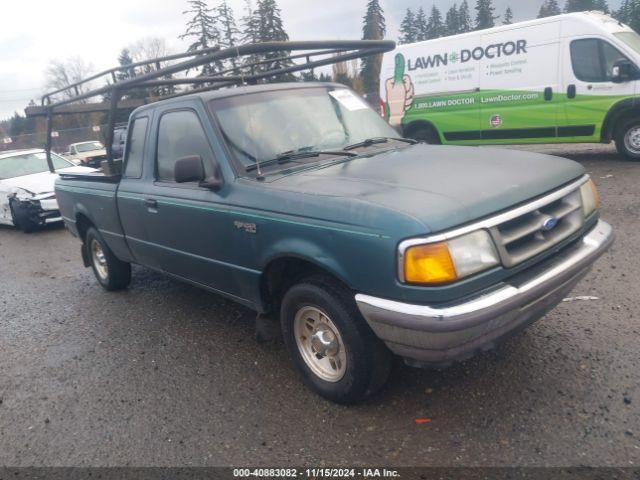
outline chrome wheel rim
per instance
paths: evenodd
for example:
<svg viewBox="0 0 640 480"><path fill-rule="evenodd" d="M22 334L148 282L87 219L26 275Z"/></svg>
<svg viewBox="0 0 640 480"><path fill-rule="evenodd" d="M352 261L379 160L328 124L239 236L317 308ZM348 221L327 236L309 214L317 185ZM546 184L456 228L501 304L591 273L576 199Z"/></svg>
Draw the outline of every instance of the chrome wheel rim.
<svg viewBox="0 0 640 480"><path fill-rule="evenodd" d="M103 250L101 246L97 240L93 239L91 242L91 248L92 262L94 266L95 270L99 277L103 280L107 280L108 276L108 270L107 261Z"/></svg>
<svg viewBox="0 0 640 480"><path fill-rule="evenodd" d="M626 148L630 151L635 154L640 154L640 126L630 128L627 132L624 139Z"/></svg>
<svg viewBox="0 0 640 480"><path fill-rule="evenodd" d="M345 345L338 329L328 315L315 307L307 306L300 309L297 313L294 320L294 333L296 340L296 344L301 355L306 364L316 376L327 382L335 383L341 380L346 372L347 360Z"/></svg>

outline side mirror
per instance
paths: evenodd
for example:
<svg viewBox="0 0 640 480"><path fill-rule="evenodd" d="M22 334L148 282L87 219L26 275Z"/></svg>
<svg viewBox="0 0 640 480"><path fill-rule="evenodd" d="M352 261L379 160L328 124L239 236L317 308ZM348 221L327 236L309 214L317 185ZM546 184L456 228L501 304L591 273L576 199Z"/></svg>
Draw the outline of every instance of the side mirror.
<svg viewBox="0 0 640 480"><path fill-rule="evenodd" d="M629 81L633 78L635 67L629 60L625 59L620 59L614 63L612 71L612 81L616 83L621 83Z"/></svg>
<svg viewBox="0 0 640 480"><path fill-rule="evenodd" d="M216 164L214 168L214 176L206 178L199 183L199 187L207 188L214 191L220 190L224 184L223 178L218 165Z"/></svg>
<svg viewBox="0 0 640 480"><path fill-rule="evenodd" d="M191 155L178 159L175 164L174 169L174 178L177 183L196 182L203 181L205 176L202 158L198 155Z"/></svg>

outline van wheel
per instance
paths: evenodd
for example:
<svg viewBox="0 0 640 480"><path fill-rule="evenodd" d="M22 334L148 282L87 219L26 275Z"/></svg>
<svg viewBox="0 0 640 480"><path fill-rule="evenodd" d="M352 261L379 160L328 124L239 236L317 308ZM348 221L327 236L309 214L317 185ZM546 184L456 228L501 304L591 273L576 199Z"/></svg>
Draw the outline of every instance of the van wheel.
<svg viewBox="0 0 640 480"><path fill-rule="evenodd" d="M319 395L336 403L347 404L357 403L383 386L388 378L391 369L392 355L386 347L374 334L360 314L350 291L328 277L316 276L307 279L289 289L283 299L280 312L283 336L290 354L305 383Z"/></svg>
<svg viewBox="0 0 640 480"><path fill-rule="evenodd" d="M130 284L131 278L131 265L118 259L113 253L104 241L99 232L94 227L90 227L86 233L85 244L92 269L96 278L99 282L106 290L111 291L123 290Z"/></svg>
<svg viewBox="0 0 640 480"><path fill-rule="evenodd" d="M624 124L622 128L618 129L615 139L616 147L619 153L624 156L629 160L634 161L640 161L640 120L636 119L637 120L632 120Z"/></svg>
<svg viewBox="0 0 640 480"><path fill-rule="evenodd" d="M441 144L441 141L436 130L434 128L426 126L418 126L420 127L409 128L404 136L407 138L412 139L422 143L437 145Z"/></svg>

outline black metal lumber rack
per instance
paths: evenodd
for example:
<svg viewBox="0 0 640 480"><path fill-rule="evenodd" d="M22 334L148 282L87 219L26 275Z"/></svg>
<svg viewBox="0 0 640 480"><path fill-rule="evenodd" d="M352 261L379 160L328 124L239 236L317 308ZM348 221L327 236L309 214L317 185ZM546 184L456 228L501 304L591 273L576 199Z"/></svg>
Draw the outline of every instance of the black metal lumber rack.
<svg viewBox="0 0 640 480"><path fill-rule="evenodd" d="M395 42L382 40L336 41L305 41L256 43L223 49L215 47L160 57L106 70L44 95L40 107L27 107L27 116L47 116L46 147L47 162L51 172L55 171L51 158L53 116L76 113L108 112L106 145L109 170L114 171L112 148L115 117L118 110L138 106L133 102L120 99L129 91L136 88L144 88L183 85L191 85L192 88L171 95L150 99L156 101L211 90L266 81L277 76L316 68L359 58L382 54L395 49ZM235 58L235 65L212 76L201 76L172 78L173 74L184 73L206 64L218 63ZM126 74L139 67L150 71L128 79ZM79 103L98 96L108 97L109 102L89 103ZM92 82L103 81L105 86L85 91ZM272 64L287 65L273 68ZM180 63L165 64L176 61Z"/></svg>

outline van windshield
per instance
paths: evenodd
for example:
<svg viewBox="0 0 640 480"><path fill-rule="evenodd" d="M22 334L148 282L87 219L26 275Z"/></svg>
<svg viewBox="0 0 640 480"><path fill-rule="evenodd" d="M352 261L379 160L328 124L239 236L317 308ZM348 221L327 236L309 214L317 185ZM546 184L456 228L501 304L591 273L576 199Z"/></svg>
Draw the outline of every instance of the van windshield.
<svg viewBox="0 0 640 480"><path fill-rule="evenodd" d="M348 89L320 87L316 88L301 88L251 93L212 100L209 104L210 110L217 119L224 136L238 161L246 168L261 162L272 160L284 152L340 150L350 145L377 137L398 137L397 132L360 98Z"/></svg>
<svg viewBox="0 0 640 480"><path fill-rule="evenodd" d="M619 32L614 34L617 38L633 49L635 52L640 53L640 35L635 32Z"/></svg>

